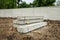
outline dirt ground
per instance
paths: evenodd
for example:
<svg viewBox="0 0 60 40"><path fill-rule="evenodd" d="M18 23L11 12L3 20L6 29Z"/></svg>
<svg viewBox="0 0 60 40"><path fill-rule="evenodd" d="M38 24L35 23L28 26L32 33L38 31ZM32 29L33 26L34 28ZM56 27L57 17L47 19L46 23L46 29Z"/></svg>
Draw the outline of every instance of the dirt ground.
<svg viewBox="0 0 60 40"><path fill-rule="evenodd" d="M41 28L37 29L25 34L20 34L22 33L17 32L16 28L13 27L13 23L12 19L7 18L7 19L2 18L4 19L2 19L1 17L0 22L0 40L60 40L60 21L48 20L46 20L48 23L49 24Z"/></svg>

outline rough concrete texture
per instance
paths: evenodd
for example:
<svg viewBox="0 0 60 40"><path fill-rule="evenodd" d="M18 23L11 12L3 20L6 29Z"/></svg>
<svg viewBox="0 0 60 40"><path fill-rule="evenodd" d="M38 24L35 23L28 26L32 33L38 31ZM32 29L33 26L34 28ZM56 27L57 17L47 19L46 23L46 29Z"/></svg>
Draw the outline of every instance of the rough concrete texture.
<svg viewBox="0 0 60 40"><path fill-rule="evenodd" d="M24 25L17 25L15 24L18 32L22 33L26 33L31 31L42 27L47 25L47 22L38 22L40 23L36 23Z"/></svg>
<svg viewBox="0 0 60 40"><path fill-rule="evenodd" d="M11 17L24 16L43 16L45 18L43 19L48 19L53 20L51 19L56 20L60 20L60 6L50 6L52 7L48 6L50 7L40 7L30 8L26 8L14 9L1 9L0 12L0 17Z"/></svg>
<svg viewBox="0 0 60 40"><path fill-rule="evenodd" d="M2 26L0 25L0 40L60 40L60 21L54 21L50 20L46 21L48 22L48 25L41 28L37 29L25 34L20 34L22 33L17 32L16 28L15 28L11 25L12 26L8 26L12 23L12 20L10 19L0 19L0 24L3 24ZM5 22L5 20L6 20L6 21ZM11 22L11 23L10 24L10 22ZM7 24L7 25L6 26L6 24Z"/></svg>

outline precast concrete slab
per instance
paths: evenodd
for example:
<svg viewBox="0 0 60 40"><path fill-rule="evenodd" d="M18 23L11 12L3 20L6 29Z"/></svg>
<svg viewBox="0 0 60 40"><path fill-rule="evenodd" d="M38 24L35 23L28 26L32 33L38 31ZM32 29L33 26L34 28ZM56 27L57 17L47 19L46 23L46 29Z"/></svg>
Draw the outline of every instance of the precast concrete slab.
<svg viewBox="0 0 60 40"><path fill-rule="evenodd" d="M14 20L13 23L16 24L23 24L21 25L25 24L29 24L41 22L44 20L25 20L17 21L19 20Z"/></svg>
<svg viewBox="0 0 60 40"><path fill-rule="evenodd" d="M16 27L18 32L22 33L26 33L36 29L39 28L40 28L47 25L47 22L39 22L41 23L37 23L26 25L18 25L14 24L14 27Z"/></svg>

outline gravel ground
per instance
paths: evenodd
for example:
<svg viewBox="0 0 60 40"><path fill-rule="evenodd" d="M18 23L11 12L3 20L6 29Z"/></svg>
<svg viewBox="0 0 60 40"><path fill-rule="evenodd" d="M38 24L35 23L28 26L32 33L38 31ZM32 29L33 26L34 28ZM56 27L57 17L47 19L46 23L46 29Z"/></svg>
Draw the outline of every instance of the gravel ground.
<svg viewBox="0 0 60 40"><path fill-rule="evenodd" d="M0 19L0 40L60 40L60 21L48 20L47 19L48 25L45 26L41 28L37 29L25 34L20 34L22 33L17 32L16 28L13 27L13 23L12 19Z"/></svg>

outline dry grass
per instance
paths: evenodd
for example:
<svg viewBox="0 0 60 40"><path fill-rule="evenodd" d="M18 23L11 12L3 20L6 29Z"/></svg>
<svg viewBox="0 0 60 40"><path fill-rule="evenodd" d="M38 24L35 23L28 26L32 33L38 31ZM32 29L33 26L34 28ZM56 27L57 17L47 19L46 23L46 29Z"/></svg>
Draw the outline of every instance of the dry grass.
<svg viewBox="0 0 60 40"><path fill-rule="evenodd" d="M38 29L33 31L26 34L22 34L17 32L16 28L14 28L12 22L13 24L12 19L8 19L10 18L6 19L2 18L4 19L0 19L0 40L60 40L60 21L54 21L50 20L46 21L48 22L48 25L43 27L44 28L40 28Z"/></svg>

